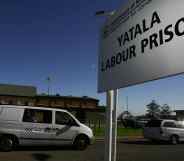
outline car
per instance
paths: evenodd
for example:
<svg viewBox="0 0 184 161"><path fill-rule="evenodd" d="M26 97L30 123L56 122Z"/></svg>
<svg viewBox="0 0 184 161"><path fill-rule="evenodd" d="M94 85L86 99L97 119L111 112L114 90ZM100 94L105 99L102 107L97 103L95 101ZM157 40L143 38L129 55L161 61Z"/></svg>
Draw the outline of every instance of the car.
<svg viewBox="0 0 184 161"><path fill-rule="evenodd" d="M180 141L184 141L184 121L168 120L150 120L145 126L143 129L143 132L144 138L154 141L162 140L165 141L169 141L173 144L176 144L180 142Z"/></svg>
<svg viewBox="0 0 184 161"><path fill-rule="evenodd" d="M42 146L47 145L51 146L64 145L72 145L77 149L82 150L86 149L88 145L92 144L94 139L93 132L90 128L85 125L81 123L70 113L64 110L54 108L38 107L22 106L4 105L0 105L0 146L1 150L5 151L9 151L13 150L16 146Z"/></svg>

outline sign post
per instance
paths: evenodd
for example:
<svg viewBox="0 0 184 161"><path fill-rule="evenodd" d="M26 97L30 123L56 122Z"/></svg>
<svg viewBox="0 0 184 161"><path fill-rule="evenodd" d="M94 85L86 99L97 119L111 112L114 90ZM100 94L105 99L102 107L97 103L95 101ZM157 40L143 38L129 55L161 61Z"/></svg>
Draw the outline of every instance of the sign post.
<svg viewBox="0 0 184 161"><path fill-rule="evenodd" d="M113 104L114 100L114 91L110 90L112 91L108 91L106 95L107 95L106 98L107 98L106 102L107 100L106 115L106 125L105 129L106 127L105 136L105 161L112 161L112 114L114 103Z"/></svg>
<svg viewBox="0 0 184 161"><path fill-rule="evenodd" d="M117 149L116 151L117 147L116 149L117 145L117 115L118 99L118 90L114 90L114 104L113 108L114 106L113 111L113 120L112 118L113 123L111 124L113 124L112 129L112 161L116 161L117 151L116 153Z"/></svg>
<svg viewBox="0 0 184 161"><path fill-rule="evenodd" d="M107 100L106 117L106 123L105 140L105 161L116 161L116 149L117 143L116 145L117 139L117 114L118 90L112 90L107 92L107 97L106 95Z"/></svg>

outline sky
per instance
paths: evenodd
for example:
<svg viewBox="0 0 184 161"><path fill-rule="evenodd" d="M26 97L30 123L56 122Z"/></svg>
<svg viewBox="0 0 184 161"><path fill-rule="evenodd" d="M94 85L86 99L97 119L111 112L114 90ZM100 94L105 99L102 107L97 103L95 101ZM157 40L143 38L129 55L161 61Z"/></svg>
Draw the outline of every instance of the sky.
<svg viewBox="0 0 184 161"><path fill-rule="evenodd" d="M46 79L49 75L51 79L51 90L52 94L80 96L87 96L99 99L101 105L106 105L105 94L97 94L97 64L99 48L99 32L105 20L105 17L96 17L94 12L101 10L111 11L119 8L125 4L126 0L118 0L114 1L106 0L79 0L77 1L71 0L0 0L0 7L0 70L1 76L0 83L26 85L32 85L38 87L38 93L47 93L47 83ZM119 90L119 101L118 112L124 110L127 105L126 99L128 96L128 106L130 111L134 114L140 114L145 113L146 107L152 100L156 100L160 105L169 104L174 109L184 109L184 75L173 77L126 88Z"/></svg>

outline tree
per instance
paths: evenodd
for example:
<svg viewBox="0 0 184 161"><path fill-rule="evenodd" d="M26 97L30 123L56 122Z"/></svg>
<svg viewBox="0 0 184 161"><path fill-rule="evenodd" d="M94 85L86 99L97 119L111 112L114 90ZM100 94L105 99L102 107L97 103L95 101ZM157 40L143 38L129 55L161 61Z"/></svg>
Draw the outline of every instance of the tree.
<svg viewBox="0 0 184 161"><path fill-rule="evenodd" d="M169 105L165 104L162 106L161 107L161 116L164 118L166 118L170 116L171 114L171 107Z"/></svg>
<svg viewBox="0 0 184 161"><path fill-rule="evenodd" d="M155 100L152 100L152 102L150 104L146 105L147 109L147 115L151 118L159 118L160 116L160 106L161 105L157 104Z"/></svg>
<svg viewBox="0 0 184 161"><path fill-rule="evenodd" d="M133 117L133 115L131 114L132 113L128 111L124 111L124 113L123 111L121 115L122 119L129 119Z"/></svg>
<svg viewBox="0 0 184 161"><path fill-rule="evenodd" d="M124 127L126 128L130 127L131 128L136 128L136 121L135 117L131 114L132 113L128 111L124 111L120 116L121 117L121 121Z"/></svg>

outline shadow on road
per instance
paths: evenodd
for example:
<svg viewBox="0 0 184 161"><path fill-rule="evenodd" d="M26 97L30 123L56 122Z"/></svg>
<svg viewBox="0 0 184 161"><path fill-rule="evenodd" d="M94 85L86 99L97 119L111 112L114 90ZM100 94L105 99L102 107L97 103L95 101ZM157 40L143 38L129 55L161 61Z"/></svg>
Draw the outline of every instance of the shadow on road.
<svg viewBox="0 0 184 161"><path fill-rule="evenodd" d="M75 149L71 146L32 146L30 147L18 147L14 150L17 151L75 151Z"/></svg>
<svg viewBox="0 0 184 161"><path fill-rule="evenodd" d="M128 140L124 140L126 141L121 141L121 143L127 144L142 145L172 145L168 142L160 141L155 141L141 140L130 140L132 141Z"/></svg>
<svg viewBox="0 0 184 161"><path fill-rule="evenodd" d="M37 161L46 161L51 158L51 156L46 154L38 153L34 153L36 154L32 154L32 157Z"/></svg>

